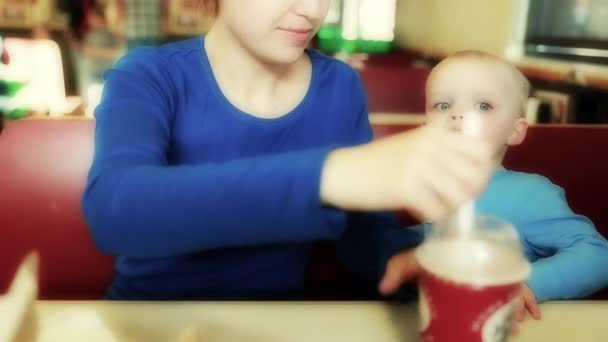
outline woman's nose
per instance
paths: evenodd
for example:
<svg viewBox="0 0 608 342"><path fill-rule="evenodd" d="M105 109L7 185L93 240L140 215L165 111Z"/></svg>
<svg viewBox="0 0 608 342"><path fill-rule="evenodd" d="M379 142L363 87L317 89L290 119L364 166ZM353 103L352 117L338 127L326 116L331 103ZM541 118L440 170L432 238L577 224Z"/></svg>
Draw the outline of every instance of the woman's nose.
<svg viewBox="0 0 608 342"><path fill-rule="evenodd" d="M297 0L294 4L294 9L297 14L307 18L308 19L313 22L317 21L325 15L328 7L328 0Z"/></svg>

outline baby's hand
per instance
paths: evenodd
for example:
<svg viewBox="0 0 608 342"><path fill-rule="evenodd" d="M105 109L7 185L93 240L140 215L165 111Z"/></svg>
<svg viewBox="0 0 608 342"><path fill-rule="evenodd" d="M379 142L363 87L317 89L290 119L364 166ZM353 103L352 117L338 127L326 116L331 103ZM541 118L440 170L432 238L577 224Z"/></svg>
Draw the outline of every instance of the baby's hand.
<svg viewBox="0 0 608 342"><path fill-rule="evenodd" d="M519 325L524 319L526 315L526 311L536 320L541 320L541 314L539 305L533 292L525 283L522 287L521 297L518 300L515 308L513 325L512 328L512 333L516 335L519 331Z"/></svg>
<svg viewBox="0 0 608 342"><path fill-rule="evenodd" d="M390 258L387 264L385 273L379 285L379 291L385 295L390 295L396 292L402 284L416 277L420 271L420 267L415 257L415 249L410 249L396 254Z"/></svg>

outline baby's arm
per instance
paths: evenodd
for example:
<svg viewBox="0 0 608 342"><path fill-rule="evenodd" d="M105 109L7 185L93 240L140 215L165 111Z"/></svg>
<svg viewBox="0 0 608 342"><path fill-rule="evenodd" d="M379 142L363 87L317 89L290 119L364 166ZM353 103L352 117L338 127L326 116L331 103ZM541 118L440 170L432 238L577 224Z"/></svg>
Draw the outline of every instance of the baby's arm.
<svg viewBox="0 0 608 342"><path fill-rule="evenodd" d="M545 180L535 189L532 202L536 212L531 214L531 219L524 224L525 239L539 259L533 262L531 275L527 285L532 289L539 302L550 300L580 298L588 295L608 285L608 241L600 235L591 221L583 216L574 214L568 205L562 189Z"/></svg>

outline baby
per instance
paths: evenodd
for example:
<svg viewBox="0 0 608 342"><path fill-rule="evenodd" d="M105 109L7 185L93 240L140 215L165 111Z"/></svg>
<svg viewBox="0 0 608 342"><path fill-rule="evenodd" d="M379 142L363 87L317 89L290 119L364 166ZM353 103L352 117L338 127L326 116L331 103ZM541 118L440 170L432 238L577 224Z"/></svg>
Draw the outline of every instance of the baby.
<svg viewBox="0 0 608 342"><path fill-rule="evenodd" d="M516 312L516 318L522 321L527 309L535 319L541 318L538 303L549 300L582 298L608 285L608 242L598 233L593 224L588 218L575 214L568 206L563 189L542 176L506 170L501 164L509 146L518 145L524 140L528 126L524 113L530 90L529 82L515 67L500 58L479 51L463 51L446 58L433 69L427 82L426 93L426 103L427 121L455 131L462 130L463 115L474 110L482 115L482 137L495 147L494 158L496 169L487 188L476 201L476 210L481 213L494 215L513 223L520 235L524 252L532 264L532 271L523 290L523 298ZM383 293L392 293L400 283L416 274L418 267L410 251L394 257L389 264L380 289Z"/></svg>

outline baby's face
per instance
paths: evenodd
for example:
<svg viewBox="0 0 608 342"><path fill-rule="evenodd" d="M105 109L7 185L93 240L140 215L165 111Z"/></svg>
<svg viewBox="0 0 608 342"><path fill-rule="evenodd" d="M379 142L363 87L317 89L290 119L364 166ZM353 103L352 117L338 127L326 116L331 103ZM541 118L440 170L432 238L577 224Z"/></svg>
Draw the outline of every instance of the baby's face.
<svg viewBox="0 0 608 342"><path fill-rule="evenodd" d="M469 59L455 59L444 62L434 70L427 84L426 93L426 105L427 121L443 124L446 128L456 131L461 131L464 114L473 110L482 114L482 138L490 142L496 147L497 151L504 149L509 137L513 131L514 125L520 115L521 109L520 100L516 81L507 69L493 61Z"/></svg>

